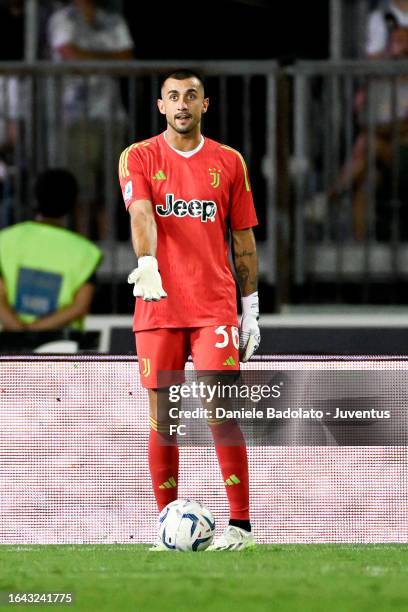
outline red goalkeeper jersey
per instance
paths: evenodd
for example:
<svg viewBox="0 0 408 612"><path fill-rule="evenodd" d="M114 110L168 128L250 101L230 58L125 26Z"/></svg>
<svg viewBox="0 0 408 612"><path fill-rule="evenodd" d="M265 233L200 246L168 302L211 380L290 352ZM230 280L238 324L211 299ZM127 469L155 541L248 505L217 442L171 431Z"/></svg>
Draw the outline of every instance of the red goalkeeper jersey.
<svg viewBox="0 0 408 612"><path fill-rule="evenodd" d="M122 153L119 163L119 176L124 199L127 209L135 200L151 200L157 225L157 258L163 286L169 297L158 302L145 302L140 298L136 300L133 331L163 328L203 327L213 325L237 325L236 288L228 257L228 244L229 230L243 230L257 225L257 221L246 164L239 152L227 146L206 138L201 149L189 157L183 157L166 142L164 134L132 145Z"/></svg>

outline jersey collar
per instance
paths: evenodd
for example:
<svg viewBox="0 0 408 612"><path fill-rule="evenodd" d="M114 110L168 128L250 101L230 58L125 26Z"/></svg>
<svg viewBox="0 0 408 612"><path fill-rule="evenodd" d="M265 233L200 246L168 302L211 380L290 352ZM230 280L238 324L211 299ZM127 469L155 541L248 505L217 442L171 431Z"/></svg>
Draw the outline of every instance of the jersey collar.
<svg viewBox="0 0 408 612"><path fill-rule="evenodd" d="M177 149L171 145L170 144L167 140L165 135L165 131L162 134L164 142L166 143L166 145L178 155L186 159L189 159L195 156L203 148L205 143L205 139L203 135L201 135L201 140L198 146L194 149L193 150L184 152Z"/></svg>

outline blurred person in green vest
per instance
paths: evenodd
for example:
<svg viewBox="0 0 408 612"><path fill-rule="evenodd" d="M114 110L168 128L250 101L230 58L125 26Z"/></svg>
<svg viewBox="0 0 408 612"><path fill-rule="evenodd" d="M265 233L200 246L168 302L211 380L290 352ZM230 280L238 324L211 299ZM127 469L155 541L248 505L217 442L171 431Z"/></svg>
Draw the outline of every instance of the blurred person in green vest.
<svg viewBox="0 0 408 612"><path fill-rule="evenodd" d="M84 316L89 312L95 288L94 276L103 254L94 244L84 237L64 228L64 217L73 210L78 194L78 185L74 175L63 169L49 169L39 176L35 185L35 194L37 205L35 220L17 224L0 231L0 322L4 330L10 331L27 330L37 331L58 329L67 326L81 330Z"/></svg>

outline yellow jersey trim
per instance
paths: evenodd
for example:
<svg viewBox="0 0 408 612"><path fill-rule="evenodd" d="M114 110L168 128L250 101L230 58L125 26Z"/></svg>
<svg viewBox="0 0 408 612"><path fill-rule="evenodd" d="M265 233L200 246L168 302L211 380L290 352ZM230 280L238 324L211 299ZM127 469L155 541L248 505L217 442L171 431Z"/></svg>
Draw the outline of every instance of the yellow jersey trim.
<svg viewBox="0 0 408 612"><path fill-rule="evenodd" d="M150 143L146 141L142 141L131 145L125 149L122 153L120 157L119 164L119 174L121 179L125 178L129 176L128 161L129 155L132 150L137 148L140 146L150 146Z"/></svg>
<svg viewBox="0 0 408 612"><path fill-rule="evenodd" d="M250 192L251 190L246 162L240 152L227 145L221 145L221 147L227 150L234 152L239 158L241 162L244 172L244 176L246 191Z"/></svg>

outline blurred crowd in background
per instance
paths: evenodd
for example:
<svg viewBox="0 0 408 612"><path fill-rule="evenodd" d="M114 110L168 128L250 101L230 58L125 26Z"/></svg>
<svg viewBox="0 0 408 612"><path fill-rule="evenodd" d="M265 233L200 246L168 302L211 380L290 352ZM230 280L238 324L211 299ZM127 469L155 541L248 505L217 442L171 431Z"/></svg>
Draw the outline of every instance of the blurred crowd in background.
<svg viewBox="0 0 408 612"><path fill-rule="evenodd" d="M81 205L76 208L75 228L94 237L103 238L106 230L106 219L103 214L103 173L104 149L111 148L113 160L117 160L125 144L126 113L121 100L119 84L106 77L94 75L87 80L72 76L65 80L59 108L50 109L48 120L51 124L56 113L58 124L64 123L64 164L76 177L79 182ZM41 10L39 22L39 58L56 62L96 60L102 61L129 60L133 58L133 40L124 17L106 10L95 0L75 0L69 3L51 2L40 6ZM13 190L13 180L7 180L17 157L25 164L21 142L24 138L25 120L31 111L27 84L16 77L3 77L0 82L0 106L4 109L0 121L0 174L4 199L13 197L7 190ZM0 17L2 46L0 60L22 60L24 56L24 0L9 0L3 7ZM59 128L50 131L47 145L53 151L61 149ZM13 220L12 206L4 206L2 224L6 225ZM108 144L103 124L113 113L114 118ZM19 146L21 150L19 156L14 155ZM46 94L53 95L49 89ZM13 43L8 46L8 39Z"/></svg>

